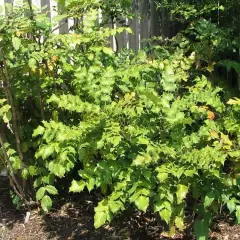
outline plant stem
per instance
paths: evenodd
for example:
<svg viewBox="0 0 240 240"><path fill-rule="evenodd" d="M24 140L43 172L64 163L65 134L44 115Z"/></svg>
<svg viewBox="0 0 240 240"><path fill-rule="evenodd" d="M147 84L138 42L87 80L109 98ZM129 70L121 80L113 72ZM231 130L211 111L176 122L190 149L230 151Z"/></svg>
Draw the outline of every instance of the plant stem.
<svg viewBox="0 0 240 240"><path fill-rule="evenodd" d="M6 59L5 58L2 49L0 49L0 54L2 58L4 67L5 73L4 72L5 78L2 79L5 80L6 86L4 83L4 91L7 96L7 99L8 103L11 107L12 113L13 131L15 136L16 142L17 151L21 161L24 163L23 160L24 160L23 155L21 148L21 143L19 134L19 130L17 122L17 116L11 91L10 90L10 78L8 72Z"/></svg>
<svg viewBox="0 0 240 240"><path fill-rule="evenodd" d="M0 144L2 147L5 160L10 173L9 180L10 180L10 184L13 188L15 192L21 199L25 201L25 195L23 190L14 173L11 163L7 154L7 152L5 148L1 132L0 135Z"/></svg>

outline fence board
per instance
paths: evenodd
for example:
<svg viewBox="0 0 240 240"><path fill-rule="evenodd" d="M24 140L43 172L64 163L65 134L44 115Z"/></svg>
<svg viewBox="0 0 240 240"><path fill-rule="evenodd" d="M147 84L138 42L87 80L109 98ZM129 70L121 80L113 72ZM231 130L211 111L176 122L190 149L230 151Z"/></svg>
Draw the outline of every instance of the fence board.
<svg viewBox="0 0 240 240"><path fill-rule="evenodd" d="M126 47L127 45L127 38L125 30L123 33L117 35L116 40L117 38L118 51L121 49ZM124 21L124 24L116 24L117 27L123 27L121 26L126 25L126 19L122 20Z"/></svg>
<svg viewBox="0 0 240 240"><path fill-rule="evenodd" d="M129 48L133 49L137 51L140 49L140 19L137 17L133 18L135 19L130 19L129 21L129 25L133 32L133 34L130 34L129 39ZM133 11L137 14L139 13L139 8L138 1L134 0L133 2L133 6L132 7Z"/></svg>
<svg viewBox="0 0 240 240"><path fill-rule="evenodd" d="M48 13L46 14L50 17L49 18L51 17L50 11L51 13L50 0L41 0L41 5L42 9L43 7L47 7L43 9L43 13Z"/></svg>
<svg viewBox="0 0 240 240"><path fill-rule="evenodd" d="M31 2L33 3L31 4L37 8L41 8L41 0L32 0Z"/></svg>
<svg viewBox="0 0 240 240"><path fill-rule="evenodd" d="M147 0L145 0L140 6L140 14L141 18L140 21L140 25L141 43L141 48L143 48L148 45L146 41L150 36L150 17L151 13L150 2Z"/></svg>

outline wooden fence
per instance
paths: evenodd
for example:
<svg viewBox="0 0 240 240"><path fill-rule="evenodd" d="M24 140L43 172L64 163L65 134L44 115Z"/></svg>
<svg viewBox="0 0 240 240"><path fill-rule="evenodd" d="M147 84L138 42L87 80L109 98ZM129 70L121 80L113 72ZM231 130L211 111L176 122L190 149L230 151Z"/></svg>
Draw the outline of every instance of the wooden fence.
<svg viewBox="0 0 240 240"><path fill-rule="evenodd" d="M116 39L114 38L111 39L110 44L115 51L118 44L118 49L125 48L136 50L142 49L144 47L148 45L147 39L151 38L153 36L158 36L163 35L166 37L170 37L175 33L174 27L167 17L165 10L158 10L156 6L155 0L132 0L132 8L133 12L140 16L139 18L129 19L124 19L126 25L130 26L134 34L124 33L118 35ZM43 9L48 13L48 15L52 20L57 14L57 2L53 0L32 0L33 6L40 8L45 6L47 8ZM69 19L65 22L60 22L59 25L60 27L53 33L60 34L67 33L71 27L74 23L74 19ZM10 3L14 5L21 4L23 0L0 0L0 5L3 9L2 14L5 14L5 3ZM101 17L101 13L99 13L99 17Z"/></svg>

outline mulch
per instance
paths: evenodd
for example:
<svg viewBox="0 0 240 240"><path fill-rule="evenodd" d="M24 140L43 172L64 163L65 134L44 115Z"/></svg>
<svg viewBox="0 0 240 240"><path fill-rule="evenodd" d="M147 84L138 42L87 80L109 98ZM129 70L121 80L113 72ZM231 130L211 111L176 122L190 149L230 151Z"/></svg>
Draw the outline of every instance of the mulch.
<svg viewBox="0 0 240 240"><path fill-rule="evenodd" d="M38 209L32 210L28 224L24 224L24 220L27 212L23 210L17 210L12 203L9 194L9 190L7 180L0 176L0 239L5 240L45 240L49 239L58 240L168 240L172 239L181 240L191 240L195 239L192 234L192 229L190 228L183 233L178 233L172 238L167 237L167 226L160 220L158 216L150 212L145 214L133 209L127 211L120 216L114 218L112 223L96 230L93 224L94 208L101 197L99 193L88 194L84 193L76 195L68 195L67 201L60 198L55 204L51 212L47 214L42 214ZM212 240L240 240L240 226L233 224L234 220L227 216L225 218L216 220L209 238Z"/></svg>

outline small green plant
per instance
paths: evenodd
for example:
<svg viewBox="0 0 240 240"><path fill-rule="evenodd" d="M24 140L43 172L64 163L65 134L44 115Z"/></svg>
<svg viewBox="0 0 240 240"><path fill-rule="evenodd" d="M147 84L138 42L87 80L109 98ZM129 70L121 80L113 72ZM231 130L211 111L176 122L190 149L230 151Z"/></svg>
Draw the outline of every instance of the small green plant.
<svg viewBox="0 0 240 240"><path fill-rule="evenodd" d="M23 201L22 203L21 198L12 191L10 191L10 196L12 200L12 202L15 206L17 210L18 208L18 211L23 204Z"/></svg>

